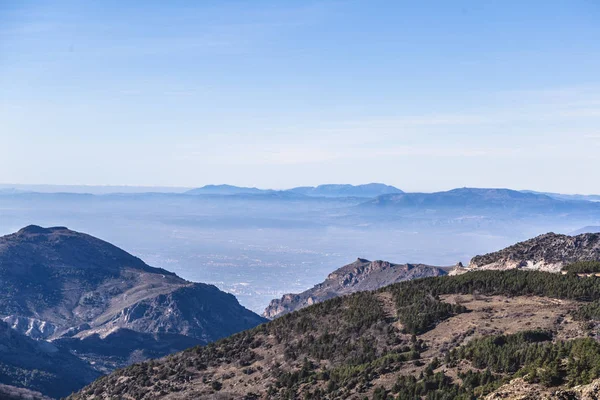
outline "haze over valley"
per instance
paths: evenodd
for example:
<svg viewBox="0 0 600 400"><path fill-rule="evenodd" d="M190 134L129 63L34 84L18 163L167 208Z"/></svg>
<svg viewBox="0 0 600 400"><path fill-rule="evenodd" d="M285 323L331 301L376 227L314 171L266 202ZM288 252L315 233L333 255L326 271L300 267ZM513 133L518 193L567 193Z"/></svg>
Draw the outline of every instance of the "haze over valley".
<svg viewBox="0 0 600 400"><path fill-rule="evenodd" d="M223 186L210 186L181 193L151 193L148 188L137 189L139 193L85 194L103 188L62 188L56 193L39 193L27 187L4 188L0 194L0 233L9 234L29 224L45 226L63 226L92 234L128 250L151 265L166 268L191 281L211 283L237 296L240 303L260 314L270 301L284 294L301 292L320 282L332 271L360 257L372 260L382 259L397 263L423 263L438 266L452 266L458 262L467 263L473 255L485 253L546 232L570 233L585 227L600 224L600 203L583 200L573 200L507 190L465 189L436 193L404 193L399 189L383 185L357 187L329 185L310 190L303 188L281 191L274 191Z"/></svg>

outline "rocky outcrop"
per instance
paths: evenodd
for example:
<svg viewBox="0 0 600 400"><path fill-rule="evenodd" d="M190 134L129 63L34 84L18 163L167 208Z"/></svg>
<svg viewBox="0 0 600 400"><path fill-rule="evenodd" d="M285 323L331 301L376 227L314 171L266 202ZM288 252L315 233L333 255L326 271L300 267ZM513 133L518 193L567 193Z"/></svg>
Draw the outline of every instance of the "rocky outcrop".
<svg viewBox="0 0 600 400"><path fill-rule="evenodd" d="M7 400L51 400L51 398L45 396L38 392L33 391L8 385L0 384L0 399Z"/></svg>
<svg viewBox="0 0 600 400"><path fill-rule="evenodd" d="M398 282L425 277L445 275L445 271L441 268L420 264L395 264L382 260L373 261L359 258L355 261L329 274L325 281L304 292L297 294L286 294L280 299L273 300L263 313L266 318L272 319L288 313L335 297L360 291L374 290Z"/></svg>
<svg viewBox="0 0 600 400"><path fill-rule="evenodd" d="M600 399L600 379L594 380L590 384L578 386L568 389L562 389L548 388L538 384L527 383L523 378L517 378L502 386L492 393L485 397L486 400L576 400L596 400Z"/></svg>
<svg viewBox="0 0 600 400"><path fill-rule="evenodd" d="M0 321L0 377L4 384L19 387L26 387L53 397L64 396L92 381L101 375L91 365L61 347L45 341L37 341L14 330L6 323ZM0 392L0 398L4 398Z"/></svg>
<svg viewBox="0 0 600 400"><path fill-rule="evenodd" d="M559 272L564 266L577 261L593 261L600 260L600 234L588 233L575 236L571 236L552 233L547 233L526 241L521 242L496 252L473 257L466 268L456 268L450 272L450 276L466 272L478 270L502 270L513 269L538 270L550 272Z"/></svg>
<svg viewBox="0 0 600 400"><path fill-rule="evenodd" d="M571 389L564 390L560 390L556 392L556 398L560 399L569 400L596 400L600 399L600 379L597 379L586 385L577 386Z"/></svg>
<svg viewBox="0 0 600 400"><path fill-rule="evenodd" d="M56 333L57 327L52 323L34 318L12 315L2 318L2 320L10 325L13 329L34 339L47 339L51 337Z"/></svg>

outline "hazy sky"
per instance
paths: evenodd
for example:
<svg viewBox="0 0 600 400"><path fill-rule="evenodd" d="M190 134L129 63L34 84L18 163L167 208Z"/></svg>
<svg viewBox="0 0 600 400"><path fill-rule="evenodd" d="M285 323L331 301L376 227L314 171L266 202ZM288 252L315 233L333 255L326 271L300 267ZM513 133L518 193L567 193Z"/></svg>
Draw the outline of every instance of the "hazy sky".
<svg viewBox="0 0 600 400"><path fill-rule="evenodd" d="M600 194L600 4L597 0L533 1L153 1L46 1L1 0L0 5L0 182L23 183L199 186L210 182L277 188L325 183L385 182L407 190L429 191L462 186L500 187Z"/></svg>

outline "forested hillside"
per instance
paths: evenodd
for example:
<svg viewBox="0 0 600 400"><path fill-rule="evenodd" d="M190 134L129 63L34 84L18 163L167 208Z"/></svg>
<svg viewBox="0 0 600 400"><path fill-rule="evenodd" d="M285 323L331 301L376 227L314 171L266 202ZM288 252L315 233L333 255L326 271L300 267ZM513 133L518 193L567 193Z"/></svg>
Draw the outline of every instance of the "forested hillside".
<svg viewBox="0 0 600 400"><path fill-rule="evenodd" d="M514 378L521 377L548 390L565 390L571 386L589 383L600 376L600 346L591 336L595 335L599 306L594 302L600 299L600 279L533 271L476 271L458 276L428 278L392 285L374 292L363 292L330 300L281 317L271 322L203 347L196 347L160 360L135 365L98 380L70 399L106 398L156 399L161 398L201 398L346 399L412 399L421 397L431 399L479 398L493 392Z"/></svg>

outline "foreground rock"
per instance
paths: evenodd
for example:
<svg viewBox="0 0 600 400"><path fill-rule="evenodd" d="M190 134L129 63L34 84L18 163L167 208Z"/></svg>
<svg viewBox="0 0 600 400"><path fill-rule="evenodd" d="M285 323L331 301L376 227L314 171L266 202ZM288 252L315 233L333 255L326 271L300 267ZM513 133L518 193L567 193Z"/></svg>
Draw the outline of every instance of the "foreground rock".
<svg viewBox="0 0 600 400"><path fill-rule="evenodd" d="M596 400L600 399L600 379L595 380L589 384L577 386L569 389L558 389L546 388L539 384L534 384L526 382L523 378L518 378L503 386L494 392L485 397L486 400L576 400Z"/></svg>
<svg viewBox="0 0 600 400"><path fill-rule="evenodd" d="M445 271L441 268L420 264L393 264L386 261L371 261L359 258L354 262L336 270L329 275L326 280L310 289L298 294L286 294L280 299L273 300L263 313L264 317L272 319L314 304L339 296L361 291L374 290L398 282L419 278L446 275Z"/></svg>

